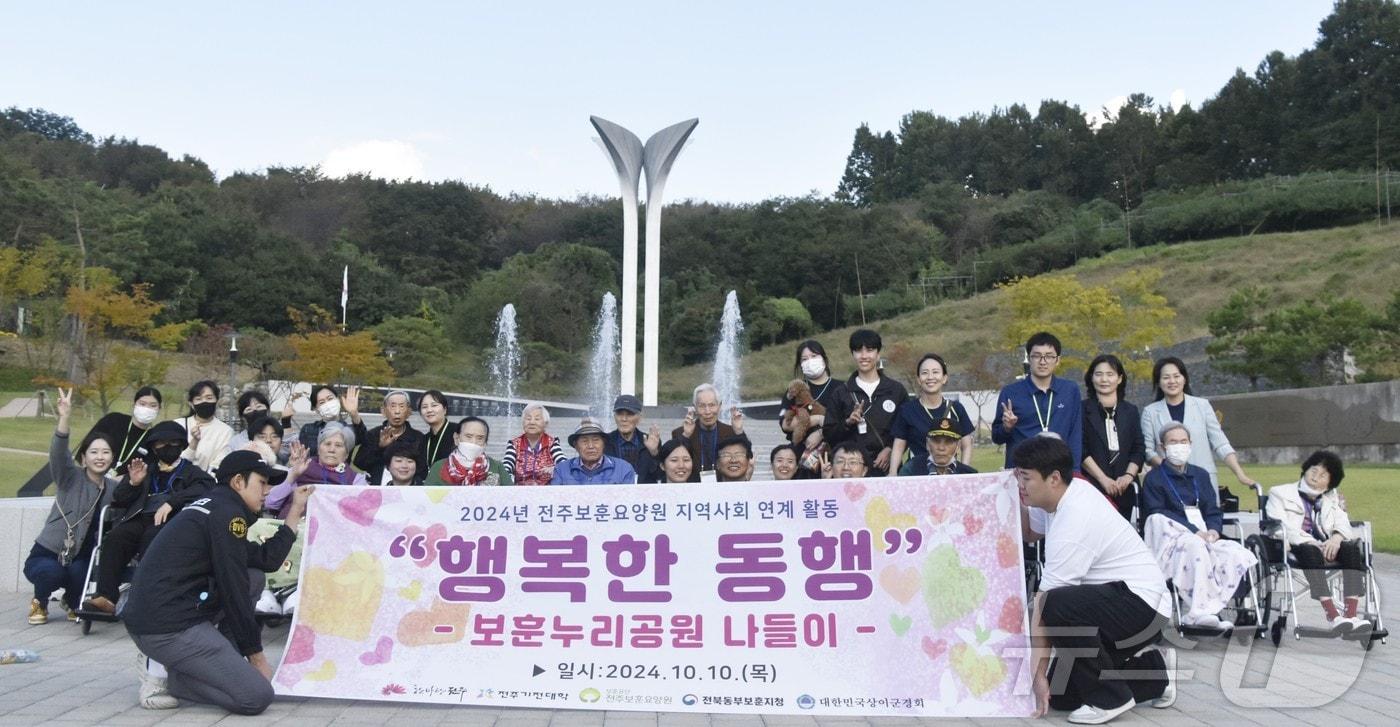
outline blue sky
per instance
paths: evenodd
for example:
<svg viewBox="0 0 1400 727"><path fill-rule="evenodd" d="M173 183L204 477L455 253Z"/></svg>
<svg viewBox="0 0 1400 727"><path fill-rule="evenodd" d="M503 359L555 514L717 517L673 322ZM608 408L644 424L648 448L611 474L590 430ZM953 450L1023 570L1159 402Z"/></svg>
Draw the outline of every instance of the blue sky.
<svg viewBox="0 0 1400 727"><path fill-rule="evenodd" d="M206 160L220 176L277 165L322 165L331 174L357 168L389 176L462 180L497 190L560 197L616 193L616 183L587 119L593 113L631 128L642 137L676 121L699 116L700 124L670 177L666 197L738 202L834 191L857 124L893 130L904 113L921 108L952 116L1056 97L1090 110L1139 90L1166 104L1173 94L1197 104L1217 91L1238 66L1250 71L1275 48L1292 55L1313 45L1319 21L1331 11L1330 0L1123 2L654 2L532 3L329 2L277 3L23 3L0 8L0 106L40 107L71 116L94 135L123 135Z"/></svg>

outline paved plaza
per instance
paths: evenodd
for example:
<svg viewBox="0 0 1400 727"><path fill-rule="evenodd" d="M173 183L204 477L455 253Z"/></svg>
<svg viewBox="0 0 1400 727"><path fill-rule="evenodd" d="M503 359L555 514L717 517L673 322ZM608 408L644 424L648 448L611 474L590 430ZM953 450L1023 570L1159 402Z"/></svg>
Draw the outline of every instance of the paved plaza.
<svg viewBox="0 0 1400 727"><path fill-rule="evenodd" d="M133 645L119 624L96 624L86 637L76 625L63 621L57 603L50 610L60 618L38 628L25 625L27 595L7 594L0 598L0 648L28 648L42 655L37 663L0 666L0 723L10 727L25 725L289 725L304 726L366 724L429 727L436 725L474 725L498 727L692 725L905 725L941 722L933 719L831 717L510 709L280 698L259 717L236 717L210 707L191 705L168 711L147 711L138 707ZM1354 642L1306 639L1275 649L1266 639L1242 646L1212 641L1179 649L1181 670L1190 672L1175 707L1162 711L1141 707L1113 722L1125 725L1313 724L1321 725L1400 723L1400 643L1378 644L1367 654ZM1382 593L1400 593L1400 556L1377 555L1377 571ZM283 625L266 633L269 655L278 659L289 627ZM966 720L974 724L1036 724L1034 720ZM1382 610L1390 626L1400 615L1392 606ZM1046 723L1065 724L1065 713L1053 713ZM1321 616L1305 610L1305 620Z"/></svg>

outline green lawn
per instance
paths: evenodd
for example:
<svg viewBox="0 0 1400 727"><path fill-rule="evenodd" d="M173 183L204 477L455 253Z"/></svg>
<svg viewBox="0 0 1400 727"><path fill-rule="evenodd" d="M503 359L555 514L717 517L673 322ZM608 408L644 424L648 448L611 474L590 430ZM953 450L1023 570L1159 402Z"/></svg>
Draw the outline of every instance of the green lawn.
<svg viewBox="0 0 1400 727"><path fill-rule="evenodd" d="M52 418L27 418L0 419L0 447L47 453L55 422ZM0 497L14 497L20 487L41 467L46 465L47 457L9 452L0 452ZM71 423L72 430L80 436L85 435L98 418L97 413L80 410Z"/></svg>

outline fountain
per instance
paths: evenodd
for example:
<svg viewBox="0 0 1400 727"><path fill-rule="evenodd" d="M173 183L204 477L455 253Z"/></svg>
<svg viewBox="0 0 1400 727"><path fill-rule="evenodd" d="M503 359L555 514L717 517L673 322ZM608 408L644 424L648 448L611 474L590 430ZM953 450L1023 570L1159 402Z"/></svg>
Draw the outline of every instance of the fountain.
<svg viewBox="0 0 1400 727"><path fill-rule="evenodd" d="M711 380L716 389L723 404L721 415L722 420L729 424L731 407L740 406L741 387L739 357L740 359L740 340L743 330L743 325L736 291L731 290L727 295L721 318L719 337Z"/></svg>
<svg viewBox="0 0 1400 727"><path fill-rule="evenodd" d="M513 436L516 419L514 415L515 386L516 378L520 365L520 353L517 335L516 313L513 304L508 303L503 306L497 320L496 327L497 333L495 351L490 364L491 372L496 394L506 399L507 438Z"/></svg>
<svg viewBox="0 0 1400 727"><path fill-rule="evenodd" d="M619 353L619 331L616 299L611 291L604 294L592 338L592 353L589 360L589 376L587 384L587 402L592 416L604 422L610 421L612 417L612 405L618 389L617 365Z"/></svg>

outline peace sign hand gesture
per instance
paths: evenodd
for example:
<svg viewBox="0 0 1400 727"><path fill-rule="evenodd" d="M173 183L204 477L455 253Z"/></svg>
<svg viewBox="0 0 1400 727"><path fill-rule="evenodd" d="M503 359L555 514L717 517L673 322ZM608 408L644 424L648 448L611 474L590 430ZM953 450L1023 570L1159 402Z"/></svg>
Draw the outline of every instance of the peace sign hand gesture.
<svg viewBox="0 0 1400 727"><path fill-rule="evenodd" d="M53 404L53 408L59 417L59 422L55 428L56 433L63 434L69 433L69 416L73 411L73 389L69 388L69 391L63 391L63 387L59 387L59 399Z"/></svg>
<svg viewBox="0 0 1400 727"><path fill-rule="evenodd" d="M1004 428L1008 430L1014 429L1019 419L1014 412L1010 399L1003 402L1002 421Z"/></svg>

